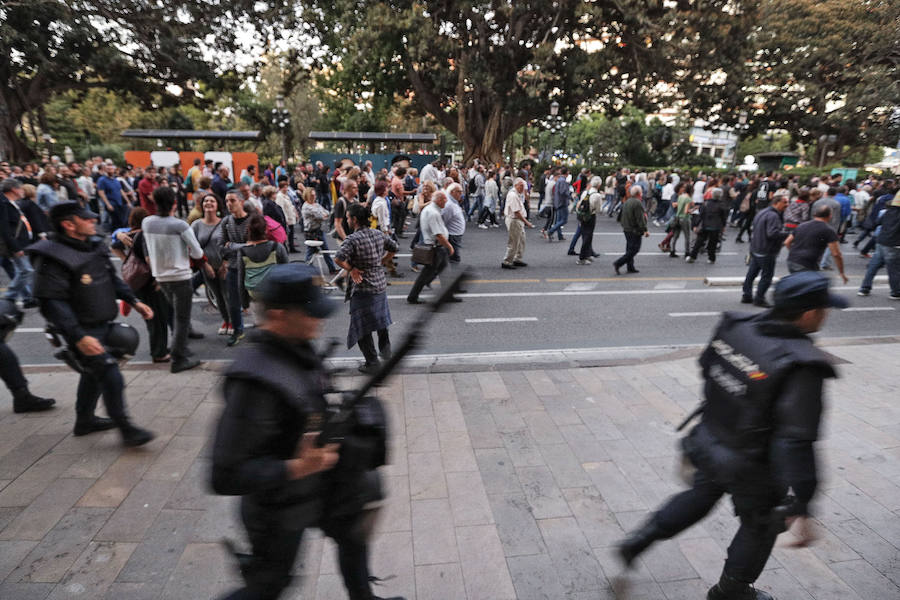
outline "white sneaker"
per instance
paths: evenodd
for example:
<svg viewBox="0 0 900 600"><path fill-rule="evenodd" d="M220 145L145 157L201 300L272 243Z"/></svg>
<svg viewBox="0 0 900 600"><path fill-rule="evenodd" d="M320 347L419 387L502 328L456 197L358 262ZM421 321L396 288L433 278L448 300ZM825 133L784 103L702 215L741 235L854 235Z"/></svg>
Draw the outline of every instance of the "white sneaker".
<svg viewBox="0 0 900 600"><path fill-rule="evenodd" d="M479 224L478 227L480 229L488 229L488 226L484 224Z"/></svg>

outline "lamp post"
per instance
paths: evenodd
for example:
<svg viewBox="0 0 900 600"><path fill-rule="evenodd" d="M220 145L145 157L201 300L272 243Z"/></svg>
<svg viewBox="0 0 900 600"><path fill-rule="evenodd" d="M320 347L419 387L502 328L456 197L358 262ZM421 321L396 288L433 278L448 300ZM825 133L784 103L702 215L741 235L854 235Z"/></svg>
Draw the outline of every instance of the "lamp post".
<svg viewBox="0 0 900 600"><path fill-rule="evenodd" d="M735 131L736 138L733 151L732 162L732 169L735 169L737 165L738 148L742 134L748 127L747 123L748 117L748 113L745 111L741 111L738 116L738 124Z"/></svg>
<svg viewBox="0 0 900 600"><path fill-rule="evenodd" d="M287 161L287 147L286 130L290 123L290 113L285 107L285 100L283 95L280 94L276 96L276 107L271 110L272 118L272 125L280 130L282 152L281 153L282 160Z"/></svg>
<svg viewBox="0 0 900 600"><path fill-rule="evenodd" d="M823 167L825 163L826 152L829 146L835 144L837 141L837 135L833 134L826 135L822 134L818 139L820 147L819 168ZM833 154L829 152L829 156Z"/></svg>
<svg viewBox="0 0 900 600"><path fill-rule="evenodd" d="M559 114L559 110L560 106L558 102L554 100L550 105L550 115L547 117L546 126L550 133L547 144L548 148L547 153L550 154L553 149L553 137L557 131L560 131L564 126L563 118Z"/></svg>

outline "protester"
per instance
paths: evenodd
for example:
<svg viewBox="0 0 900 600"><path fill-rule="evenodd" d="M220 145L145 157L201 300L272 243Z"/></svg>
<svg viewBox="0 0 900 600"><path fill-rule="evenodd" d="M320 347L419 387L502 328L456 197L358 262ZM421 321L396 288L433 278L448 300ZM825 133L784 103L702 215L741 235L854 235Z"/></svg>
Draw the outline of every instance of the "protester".
<svg viewBox="0 0 900 600"><path fill-rule="evenodd" d="M619 215L619 219L626 239L626 252L613 263L616 275L620 275L620 267L627 266L627 273L639 273L634 264L634 259L640 251L642 237L650 237L647 228L647 220L642 201L643 192L641 186L631 186L630 195L624 204Z"/></svg>
<svg viewBox="0 0 900 600"><path fill-rule="evenodd" d="M229 213L223 220L221 227L222 233L219 243L219 253L223 261L217 277L225 279L225 294L232 332L228 340L228 346L238 345L244 335L243 308L243 300L241 296L241 287L238 271L238 251L247 241L247 223L249 216L244 207L244 202L239 192L232 190L227 192L225 200Z"/></svg>
<svg viewBox="0 0 900 600"><path fill-rule="evenodd" d="M788 234L783 227L782 215L788 203L788 199L786 195L774 197L771 205L758 213L754 220L751 237L750 260L748 269L743 286L742 303L752 303L758 307L771 308L765 297L774 275L777 258ZM753 291L753 282L759 274L760 280L754 297Z"/></svg>
<svg viewBox="0 0 900 600"><path fill-rule="evenodd" d="M420 303L419 296L422 289L433 281L449 264L449 259L454 253L454 248L450 242L447 228L441 214L442 210L448 202L446 192L440 190L433 193L430 201L423 207L419 216L419 225L421 233L421 246L431 253L430 262L423 266L407 297L407 303L416 304Z"/></svg>
<svg viewBox="0 0 900 600"><path fill-rule="evenodd" d="M522 178L516 178L513 187L506 196L504 211L505 222L508 232L507 251L500 268L511 269L529 266L522 260L526 241L524 227L534 228L533 224L528 220L525 214L524 201L526 183Z"/></svg>
<svg viewBox="0 0 900 600"><path fill-rule="evenodd" d="M813 211L813 220L802 224L788 237L784 244L789 250L787 265L791 273L804 270L819 270L822 257L826 249L830 251L844 283L849 282L844 272L844 262L840 248L838 234L830 227L831 213L831 207L820 203Z"/></svg>

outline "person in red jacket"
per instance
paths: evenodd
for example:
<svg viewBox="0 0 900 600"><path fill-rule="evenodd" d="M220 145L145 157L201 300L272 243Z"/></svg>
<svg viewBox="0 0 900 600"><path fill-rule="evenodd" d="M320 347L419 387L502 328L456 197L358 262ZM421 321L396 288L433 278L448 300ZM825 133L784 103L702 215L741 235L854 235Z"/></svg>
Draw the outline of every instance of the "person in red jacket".
<svg viewBox="0 0 900 600"><path fill-rule="evenodd" d="M153 192L158 186L153 168L148 168L145 172L143 177L137 186L140 204L151 216L157 214L156 202L153 199Z"/></svg>

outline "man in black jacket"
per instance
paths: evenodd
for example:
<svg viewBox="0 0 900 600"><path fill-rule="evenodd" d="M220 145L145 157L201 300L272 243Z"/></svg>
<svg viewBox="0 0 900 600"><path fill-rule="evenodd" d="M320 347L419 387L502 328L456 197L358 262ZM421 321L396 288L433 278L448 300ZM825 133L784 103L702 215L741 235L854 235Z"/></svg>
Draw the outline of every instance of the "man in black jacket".
<svg viewBox="0 0 900 600"><path fill-rule="evenodd" d="M236 554L246 586L226 597L230 599L275 600L288 585L304 529L321 525L338 544L340 568L351 600L373 600L368 574L366 541L350 531L360 527L354 520L351 527L321 523L326 510L326 473L336 465L339 457L337 444L318 445L315 441L326 419L325 370L312 342L319 337L324 320L337 306L329 300L315 282L319 272L304 264L275 265L270 271L260 289L262 322L257 327L251 344L246 345L226 372L224 385L225 407L216 430L213 454L212 487L217 494L242 495L241 514L252 548L252 554Z"/></svg>
<svg viewBox="0 0 900 600"><path fill-rule="evenodd" d="M818 484L814 445L823 408L823 380L837 376L826 355L816 347L809 335L823 326L828 307L847 307L845 299L830 294L828 278L815 271L801 271L783 278L775 288L775 309L757 315L726 313L700 360L705 382L701 421L682 442L685 456L696 469L691 488L676 495L619 546L620 557L627 566L655 541L670 538L704 518L726 492L730 494L741 525L732 541L719 583L709 590L707 600L771 600L773 596L752 587L766 563L778 533L791 526L801 545L807 545L813 538L808 521L809 505Z"/></svg>
<svg viewBox="0 0 900 600"><path fill-rule="evenodd" d="M716 260L716 252L728 214L728 208L723 200L723 189L714 187L711 191L711 198L700 205L700 225L693 230L698 234L691 252L686 258L686 262L691 263L695 261L700 250L706 245L709 263L713 264Z"/></svg>
<svg viewBox="0 0 900 600"><path fill-rule="evenodd" d="M31 226L17 205L18 200L24 197L23 185L18 179L8 178L0 182L0 257L9 259L13 265L14 273L3 298L14 302L17 298L22 300L25 308L34 308L37 304L32 295L33 269L24 249L31 241Z"/></svg>
<svg viewBox="0 0 900 600"><path fill-rule="evenodd" d="M877 237L877 243L883 256L889 280L890 293L889 297L893 300L900 300L900 194L896 194L890 202L880 220L881 230Z"/></svg>
<svg viewBox="0 0 900 600"><path fill-rule="evenodd" d="M783 227L782 215L788 203L788 195L775 195L771 205L758 213L754 220L751 236L750 262L743 286L743 294L741 302L767 308L771 307L766 300L766 294L773 278L778 254L788 234ZM753 282L759 274L760 279L755 298L753 296Z"/></svg>

